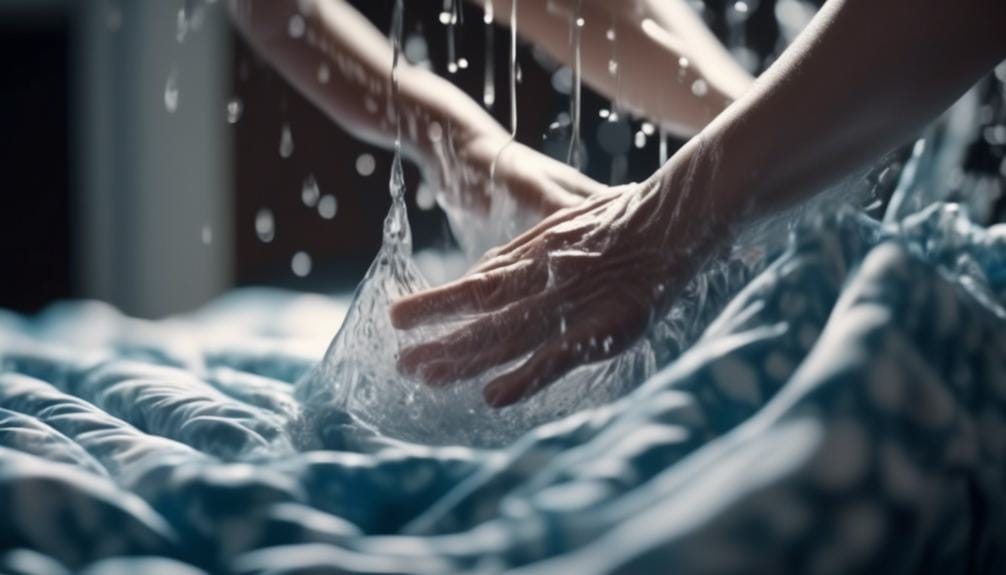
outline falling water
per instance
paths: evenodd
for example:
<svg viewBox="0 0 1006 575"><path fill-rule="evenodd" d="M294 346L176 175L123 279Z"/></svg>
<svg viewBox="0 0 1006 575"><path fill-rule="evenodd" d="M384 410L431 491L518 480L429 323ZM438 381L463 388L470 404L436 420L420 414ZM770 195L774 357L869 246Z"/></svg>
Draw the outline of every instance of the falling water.
<svg viewBox="0 0 1006 575"><path fill-rule="evenodd" d="M294 144L291 127L288 123L284 123L282 128L279 149L280 156L284 159L288 159L293 155L294 149Z"/></svg>
<svg viewBox="0 0 1006 575"><path fill-rule="evenodd" d="M582 0L577 0L572 23L573 65L573 86L570 107L570 113L572 125L572 132L567 160L569 164L575 168L580 169L581 165L581 152L580 148L581 132L582 76L581 46L582 30L585 22L582 16Z"/></svg>
<svg viewBox="0 0 1006 575"><path fill-rule="evenodd" d="M178 110L180 95L178 85L178 73L177 69L173 69L168 77L166 81L164 93L164 101L165 107L168 112L173 114Z"/></svg>
<svg viewBox="0 0 1006 575"><path fill-rule="evenodd" d="M440 19L447 27L448 72L452 74L456 73L458 69L467 67L467 60L458 57L457 52L457 27L462 21L462 14L460 4L458 0L444 0L444 5Z"/></svg>
<svg viewBox="0 0 1006 575"><path fill-rule="evenodd" d="M485 37L485 69L483 98L483 102L486 108L492 108L495 102L496 97L495 78L495 52L494 13L493 0L486 0L484 11Z"/></svg>
<svg viewBox="0 0 1006 575"><path fill-rule="evenodd" d="M517 106L517 83L520 72L517 59L517 28L518 0L513 0L511 5L510 24L510 75L509 79L510 89L510 115L511 131L509 140L497 153L490 170L490 182L494 189L496 184L496 170L498 161L507 147L515 141L518 127Z"/></svg>

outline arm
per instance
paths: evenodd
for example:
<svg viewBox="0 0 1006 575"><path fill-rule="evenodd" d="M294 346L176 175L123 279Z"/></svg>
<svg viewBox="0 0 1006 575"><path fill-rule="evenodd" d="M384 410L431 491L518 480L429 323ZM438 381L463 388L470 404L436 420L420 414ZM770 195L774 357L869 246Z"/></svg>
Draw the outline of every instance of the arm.
<svg viewBox="0 0 1006 575"><path fill-rule="evenodd" d="M676 134L691 136L699 131L728 106L746 92L754 79L738 65L691 8L682 0L646 0L638 2L613 2L609 0L525 0L518 3L518 32L545 50L555 59L572 66L573 58L570 31L578 1L584 24L581 33L581 57L583 78L589 86L631 112L649 118ZM513 0L470 0L481 6L491 1L495 15L509 14ZM699 99L692 93L692 85L699 80L704 81L709 92ZM614 75L608 65L613 58L619 63ZM496 18L501 24L510 25L507 18ZM609 36L609 30L615 30L614 41ZM687 61L687 66L681 67L682 57Z"/></svg>
<svg viewBox="0 0 1006 575"><path fill-rule="evenodd" d="M903 143L961 96L971 85L1006 56L1006 3L995 0L963 0L951 3L934 0L829 0L811 26L759 81L749 95L702 132L703 146L696 142L683 151L683 160L698 162L707 189L716 195L716 203L725 209L721 216L740 224L792 204L830 186L873 159ZM717 168L715 157L722 157L725 163ZM717 150L715 156L700 149Z"/></svg>
<svg viewBox="0 0 1006 575"><path fill-rule="evenodd" d="M384 36L368 20L342 0L230 0L234 22L253 45L298 91L355 136L377 145L391 148L395 137L394 110L390 93L392 48ZM460 206L486 212L489 200L486 183L492 162L509 139L509 134L481 107L452 84L430 72L401 61L399 72L404 154L424 167L427 176ZM518 204L540 215L577 203L584 197L599 190L601 186L572 169L522 146L510 146L499 162L497 176ZM291 34L292 20L304 23L302 33Z"/></svg>
<svg viewBox="0 0 1006 575"><path fill-rule="evenodd" d="M664 313L706 258L730 241L731 232L739 226L815 194L917 131L1006 55L1006 3L995 0L830 0L811 26L747 96L708 126L646 183L593 198L576 207L555 214L483 261L473 274L447 286L398 301L392 309L392 321L401 328L475 313L478 319L444 339L403 350L402 369L435 383L461 379L526 356L520 364L488 384L483 391L490 404L503 407L529 396L581 364L608 358L628 348Z"/></svg>

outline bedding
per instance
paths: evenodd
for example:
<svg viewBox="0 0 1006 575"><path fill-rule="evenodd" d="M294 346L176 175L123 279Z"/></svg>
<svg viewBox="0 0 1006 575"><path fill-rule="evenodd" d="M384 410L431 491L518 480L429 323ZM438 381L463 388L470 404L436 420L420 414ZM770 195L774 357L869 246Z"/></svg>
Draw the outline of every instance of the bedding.
<svg viewBox="0 0 1006 575"><path fill-rule="evenodd" d="M850 210L796 231L788 247L730 303L691 348L623 400L537 428L506 448L429 447L376 439L368 446L318 445L302 422L292 385L319 360L349 300L262 290L237 291L188 316L157 322L129 319L101 303L63 303L31 319L4 313L0 324L0 573L431 573L504 571L544 573L1005 573L1006 559L1006 227L977 227L953 204L935 204L897 223L883 225ZM349 420L333 423L331 434L352 433Z"/></svg>

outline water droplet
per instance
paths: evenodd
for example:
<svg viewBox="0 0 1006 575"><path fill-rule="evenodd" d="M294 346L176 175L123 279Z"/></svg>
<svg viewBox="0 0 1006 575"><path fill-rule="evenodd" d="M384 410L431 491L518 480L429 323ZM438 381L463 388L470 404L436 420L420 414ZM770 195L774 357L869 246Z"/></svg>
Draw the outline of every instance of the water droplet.
<svg viewBox="0 0 1006 575"><path fill-rule="evenodd" d="M177 14L176 37L178 43L184 43L189 29L189 23L186 12L185 5L179 9Z"/></svg>
<svg viewBox="0 0 1006 575"><path fill-rule="evenodd" d="M645 147L647 141L646 136L642 131L638 131L635 135L634 141L635 147L641 149Z"/></svg>
<svg viewBox="0 0 1006 575"><path fill-rule="evenodd" d="M313 175L309 175L303 182L301 193L301 198L304 205L308 207L313 207L317 205L321 194L320 189L315 177Z"/></svg>
<svg viewBox="0 0 1006 575"><path fill-rule="evenodd" d="M442 11L439 15L439 22L444 25L448 25L452 23L452 14L448 11Z"/></svg>
<svg viewBox="0 0 1006 575"><path fill-rule="evenodd" d="M379 105L377 101L371 97L366 97L364 102L366 111L372 114L376 114L379 109Z"/></svg>
<svg viewBox="0 0 1006 575"><path fill-rule="evenodd" d="M985 140L992 146L999 146L1006 145L1006 124L1002 125L990 126L985 128L984 133Z"/></svg>
<svg viewBox="0 0 1006 575"><path fill-rule="evenodd" d="M615 28L609 28L606 32L606 39L609 41L613 42L615 41L617 37Z"/></svg>
<svg viewBox="0 0 1006 575"><path fill-rule="evenodd" d="M204 245L211 245L213 240L213 232L212 228L208 225L203 225L201 232L201 239Z"/></svg>
<svg viewBox="0 0 1006 575"><path fill-rule="evenodd" d="M257 212L255 220L255 226L256 234L262 243L268 243L272 242L275 236L275 226L273 213L268 208L262 208Z"/></svg>
<svg viewBox="0 0 1006 575"><path fill-rule="evenodd" d="M338 209L338 205L336 197L333 195L327 194L322 197L318 203L318 213L323 219L330 220L336 217Z"/></svg>
<svg viewBox="0 0 1006 575"><path fill-rule="evenodd" d="M416 198L416 204L419 209L426 211L433 209L436 204L436 195L434 189L430 186L424 183L421 183L417 191Z"/></svg>
<svg viewBox="0 0 1006 575"><path fill-rule="evenodd" d="M655 132L655 128L653 124L649 122L644 122L641 127L642 132L648 137L653 135Z"/></svg>
<svg viewBox="0 0 1006 575"><path fill-rule="evenodd" d="M288 159L293 155L294 149L294 143L291 129L289 124L284 124L282 130L279 151L280 156L284 159Z"/></svg>
<svg viewBox="0 0 1006 575"><path fill-rule="evenodd" d="M291 38L298 39L304 36L306 29L306 23L303 17L299 14L294 14L290 19L288 23L288 32Z"/></svg>
<svg viewBox="0 0 1006 575"><path fill-rule="evenodd" d="M420 34L412 34L406 39L404 47L404 53L407 60L413 64L422 64L429 61L429 49L426 39Z"/></svg>
<svg viewBox="0 0 1006 575"><path fill-rule="evenodd" d="M373 174L376 168L376 161L373 155L365 153L357 157L355 165L356 170L362 177L367 177Z"/></svg>
<svg viewBox="0 0 1006 575"><path fill-rule="evenodd" d="M243 104L241 100L235 97L228 102L227 107L227 120L229 124L235 124L239 122L243 113Z"/></svg>
<svg viewBox="0 0 1006 575"><path fill-rule="evenodd" d="M576 26L581 28L585 25L585 21L584 18L580 17L576 19Z"/></svg>
<svg viewBox="0 0 1006 575"><path fill-rule="evenodd" d="M708 92L708 86L706 82L701 79L697 79L692 85L692 93L697 97L704 97Z"/></svg>
<svg viewBox="0 0 1006 575"><path fill-rule="evenodd" d="M469 63L467 59L462 57L458 60L457 64L458 68L463 69L467 69L469 65Z"/></svg>
<svg viewBox="0 0 1006 575"><path fill-rule="evenodd" d="M690 66L690 62L688 58L683 56L681 56L678 61L679 67L683 69L688 69Z"/></svg>
<svg viewBox="0 0 1006 575"><path fill-rule="evenodd" d="M454 62L450 62L448 65L448 72L452 74L455 74L458 70L458 64Z"/></svg>
<svg viewBox="0 0 1006 575"><path fill-rule="evenodd" d="M605 108L603 108L599 110L599 117L603 119L607 119L610 115L611 111Z"/></svg>
<svg viewBox="0 0 1006 575"><path fill-rule="evenodd" d="M310 255L303 251L299 251L291 258L291 269L296 276L303 278L309 276L312 270L312 260Z"/></svg>
<svg viewBox="0 0 1006 575"><path fill-rule="evenodd" d="M739 0L733 4L733 10L740 14L747 14L750 8L746 2L742 0Z"/></svg>
<svg viewBox="0 0 1006 575"><path fill-rule="evenodd" d="M618 63L615 59L610 59L608 63L608 71L610 75L615 76L618 72Z"/></svg>
<svg viewBox="0 0 1006 575"><path fill-rule="evenodd" d="M323 84L327 84L330 79L330 69L326 63L322 63L319 67L318 72L318 79L319 83Z"/></svg>
<svg viewBox="0 0 1006 575"><path fill-rule="evenodd" d="M173 114L178 110L180 95L178 85L177 70L173 70L167 79L164 94L164 101L165 107L168 112Z"/></svg>

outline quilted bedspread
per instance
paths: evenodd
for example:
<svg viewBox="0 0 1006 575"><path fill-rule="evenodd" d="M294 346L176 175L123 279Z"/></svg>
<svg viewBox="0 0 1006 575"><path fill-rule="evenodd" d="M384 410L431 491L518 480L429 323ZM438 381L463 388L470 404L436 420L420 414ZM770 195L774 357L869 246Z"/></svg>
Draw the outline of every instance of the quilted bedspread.
<svg viewBox="0 0 1006 575"><path fill-rule="evenodd" d="M851 212L795 233L789 247L739 294L686 352L623 400L540 427L504 449L436 448L393 442L352 451L308 442L292 385L319 360L348 307L348 300L257 290L235 292L191 315L154 323L130 319L99 303L62 303L33 318L0 314L0 573L432 573L471 572L598 573L1006 573L1006 228L973 226L953 205L939 204L888 227Z"/></svg>

